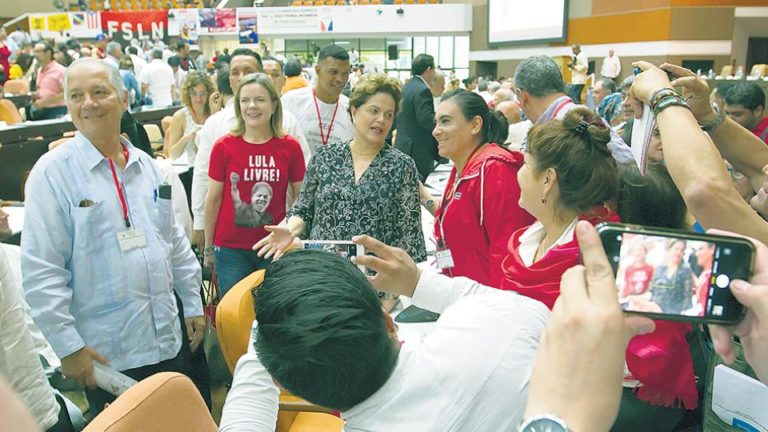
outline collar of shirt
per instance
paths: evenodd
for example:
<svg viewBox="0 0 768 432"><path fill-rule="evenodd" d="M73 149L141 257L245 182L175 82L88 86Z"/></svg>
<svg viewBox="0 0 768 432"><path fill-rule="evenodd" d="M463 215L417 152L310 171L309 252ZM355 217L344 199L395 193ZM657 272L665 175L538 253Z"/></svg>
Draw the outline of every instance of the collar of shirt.
<svg viewBox="0 0 768 432"><path fill-rule="evenodd" d="M75 147L79 150L89 170L93 170L97 165L106 159L90 140L78 131L73 139ZM138 160L134 147L126 138L121 135L120 140L121 144L127 147L129 154L129 160L126 165L126 169L131 165Z"/></svg>
<svg viewBox="0 0 768 432"><path fill-rule="evenodd" d="M536 252L544 238L546 234L543 224L537 221L520 236L520 244L518 249L518 253L525 265L529 267L533 264ZM543 256L553 248L567 243L573 240L575 228L579 218L575 218L569 225L563 233L552 246L551 246L541 255Z"/></svg>
<svg viewBox="0 0 768 432"><path fill-rule="evenodd" d="M558 107L561 107L561 105L567 105L567 102L571 100L569 96L563 95L554 101L544 112L539 118L535 124L542 124L547 122L555 118L558 113Z"/></svg>

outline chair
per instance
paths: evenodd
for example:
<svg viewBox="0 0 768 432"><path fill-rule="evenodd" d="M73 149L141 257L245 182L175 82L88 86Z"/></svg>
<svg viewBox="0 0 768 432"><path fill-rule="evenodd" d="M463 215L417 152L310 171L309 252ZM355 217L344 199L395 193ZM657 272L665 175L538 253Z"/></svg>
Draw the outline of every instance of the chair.
<svg viewBox="0 0 768 432"><path fill-rule="evenodd" d="M4 122L8 125L12 125L23 121L22 115L14 103L9 100L5 99L0 99L0 121Z"/></svg>
<svg viewBox="0 0 768 432"><path fill-rule="evenodd" d="M765 76L768 68L768 65L764 64L754 64L750 72L750 76L754 78L761 78Z"/></svg>
<svg viewBox="0 0 768 432"><path fill-rule="evenodd" d="M26 94L30 92L30 83L27 79L20 78L6 81L3 87L3 92L12 94L17 95L22 94Z"/></svg>
<svg viewBox="0 0 768 432"><path fill-rule="evenodd" d="M262 283L264 276L264 269L251 274L233 286L221 300L216 310L216 328L221 350L230 372L234 372L235 365L241 356L246 352L250 340L251 326L255 316L251 290ZM280 396L280 409L277 428L278 432L302 432L306 431L319 432L338 432L342 430L343 421L337 417L327 414L327 410L309 403L283 390Z"/></svg>
<svg viewBox="0 0 768 432"><path fill-rule="evenodd" d="M131 432L135 431L150 432L182 431L189 432L214 432L218 429L197 389L190 379L180 373L165 372L154 375L139 382L119 397L94 419L83 431L88 432Z"/></svg>
<svg viewBox="0 0 768 432"><path fill-rule="evenodd" d="M162 148L164 144L163 134L158 126L154 124L145 124L144 127L150 141L153 150L157 150Z"/></svg>
<svg viewBox="0 0 768 432"><path fill-rule="evenodd" d="M723 77L725 77L730 76L733 71L733 66L731 65L725 65L727 66L723 66L723 67L721 70L720 76Z"/></svg>

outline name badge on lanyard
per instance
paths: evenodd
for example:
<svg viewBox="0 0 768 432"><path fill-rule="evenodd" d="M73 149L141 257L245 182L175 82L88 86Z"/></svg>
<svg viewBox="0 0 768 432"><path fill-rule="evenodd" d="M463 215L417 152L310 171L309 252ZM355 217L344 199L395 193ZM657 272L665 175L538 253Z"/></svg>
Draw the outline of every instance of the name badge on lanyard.
<svg viewBox="0 0 768 432"><path fill-rule="evenodd" d="M134 228L118 232L117 237L121 251L125 252L134 249L147 247L146 237L142 228Z"/></svg>
<svg viewBox="0 0 768 432"><path fill-rule="evenodd" d="M437 267L441 270L454 268L454 263L450 249L447 248L441 238L438 242L437 247L435 254Z"/></svg>

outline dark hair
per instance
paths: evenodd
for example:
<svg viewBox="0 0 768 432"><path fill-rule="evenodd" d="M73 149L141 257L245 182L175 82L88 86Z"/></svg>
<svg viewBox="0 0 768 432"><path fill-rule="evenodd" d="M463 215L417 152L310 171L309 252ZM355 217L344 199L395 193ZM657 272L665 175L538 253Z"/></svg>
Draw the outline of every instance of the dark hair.
<svg viewBox="0 0 768 432"><path fill-rule="evenodd" d="M134 68L133 62L130 56L128 55L123 55L119 60L119 69L122 70L128 70L132 72L133 72L133 66Z"/></svg>
<svg viewBox="0 0 768 432"><path fill-rule="evenodd" d="M178 68L181 64L181 58L175 55L170 57L169 57L167 61L168 65L172 67L177 66Z"/></svg>
<svg viewBox="0 0 768 432"><path fill-rule="evenodd" d="M284 68L284 72L287 77L294 77L300 75L302 70L302 66L299 60L295 57L290 59L285 63Z"/></svg>
<svg viewBox="0 0 768 432"><path fill-rule="evenodd" d="M128 46L127 48L127 52L132 55L138 55L138 51L137 47L133 46Z"/></svg>
<svg viewBox="0 0 768 432"><path fill-rule="evenodd" d="M641 175L637 165L633 163L619 165L618 169L620 182L619 187L617 205L617 212L624 223L675 229L684 228L686 220L687 210L685 203L664 164L649 164L646 176Z"/></svg>
<svg viewBox="0 0 768 432"><path fill-rule="evenodd" d="M468 85L470 84L477 79L477 77L473 75L469 75L468 77L462 80L462 82L465 86L466 87L470 86Z"/></svg>
<svg viewBox="0 0 768 432"><path fill-rule="evenodd" d="M597 81L602 84L602 87L608 91L608 95L616 92L617 88L616 84L612 79L608 78L602 78Z"/></svg>
<svg viewBox="0 0 768 432"><path fill-rule="evenodd" d="M82 47L80 43L77 39L71 38L72 39L68 39L65 43L66 45L69 49L78 50Z"/></svg>
<svg viewBox="0 0 768 432"><path fill-rule="evenodd" d="M56 46L56 50L61 53L64 58L63 62L62 63L63 66L67 67L72 63L74 62L74 58L68 53L68 48L66 44L64 43L58 43Z"/></svg>
<svg viewBox="0 0 768 432"><path fill-rule="evenodd" d="M260 55L254 51L248 48L243 48L241 47L234 50L230 55L230 64L232 59L233 59L237 56L249 56L255 58L258 64L259 70L263 70L263 64ZM226 48L225 51L226 53Z"/></svg>
<svg viewBox="0 0 768 432"><path fill-rule="evenodd" d="M465 119L469 121L478 115L481 119L483 124L482 129L482 138L484 143L505 143L509 132L507 121L503 114L496 111L490 111L486 102L481 96L473 92L462 89L455 89L444 94L441 98L441 102L451 100L459 107Z"/></svg>
<svg viewBox="0 0 768 432"><path fill-rule="evenodd" d="M378 93L382 93L390 95L393 99L395 107L395 113L397 113L402 96L402 90L400 81L396 78L390 77L384 74L370 74L361 77L356 86L353 88L349 97L349 108L350 116L352 107L357 109L368 101L369 98Z"/></svg>
<svg viewBox="0 0 768 432"><path fill-rule="evenodd" d="M755 110L758 106L765 107L765 94L758 84L751 82L735 84L727 90L724 96L725 103L729 105L739 104L750 110Z"/></svg>
<svg viewBox="0 0 768 432"><path fill-rule="evenodd" d="M40 44L44 46L43 50L50 53L51 59L53 59L54 52L54 48L52 44L47 41L43 40L41 40L36 43L36 44Z"/></svg>
<svg viewBox="0 0 768 432"><path fill-rule="evenodd" d="M338 45L329 45L324 47L319 51L318 56L317 62L320 62L326 58L329 57L342 61L349 61L349 56L346 50Z"/></svg>
<svg viewBox="0 0 768 432"><path fill-rule="evenodd" d="M21 53L16 57L16 62L25 74L29 69L33 62L34 58L32 55L25 53Z"/></svg>
<svg viewBox="0 0 768 432"><path fill-rule="evenodd" d="M281 386L298 396L318 405L343 411L347 410L367 399L385 384L395 367L398 351L387 331L379 299L366 276L348 260L327 252L306 250L298 250L289 253L268 266L262 287L254 290L254 301L258 327L254 345L264 367Z"/></svg>
<svg viewBox="0 0 768 432"><path fill-rule="evenodd" d="M516 87L527 92L536 97L541 97L556 93L564 93L565 89L565 85L560 68L554 60L548 56L541 55L525 58L518 66L514 75L514 83Z"/></svg>
<svg viewBox="0 0 768 432"><path fill-rule="evenodd" d="M617 165L607 145L610 140L610 131L597 114L587 108L577 108L568 112L564 118L533 126L528 134L527 143L527 150L536 160L535 172L540 173L552 167L556 172L558 180L559 199L555 206L583 213L588 213L597 206L602 206L616 199L618 191L618 174Z"/></svg>
<svg viewBox="0 0 768 432"><path fill-rule="evenodd" d="M153 48L150 53L151 58L154 59L162 59L163 57L163 50L159 48Z"/></svg>
<svg viewBox="0 0 768 432"><path fill-rule="evenodd" d="M435 69L434 57L428 54L418 54L414 59L412 63L411 70L412 75L421 75L430 68Z"/></svg>
<svg viewBox="0 0 768 432"><path fill-rule="evenodd" d="M224 64L223 66L218 69L216 77L216 85L218 90L221 94L229 96L233 96L234 92L229 82L229 77L230 73L228 65Z"/></svg>
<svg viewBox="0 0 768 432"><path fill-rule="evenodd" d="M178 40L177 42L176 40L175 46L177 50L177 51L182 49L189 44L186 42L182 40Z"/></svg>

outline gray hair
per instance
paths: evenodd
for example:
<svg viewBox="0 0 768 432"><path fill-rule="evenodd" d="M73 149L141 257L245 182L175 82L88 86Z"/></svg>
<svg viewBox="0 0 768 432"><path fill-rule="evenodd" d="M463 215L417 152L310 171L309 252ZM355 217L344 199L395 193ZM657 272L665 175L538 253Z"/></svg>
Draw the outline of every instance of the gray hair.
<svg viewBox="0 0 768 432"><path fill-rule="evenodd" d="M494 93L500 89L501 85L499 82L495 81L492 81L488 83L488 90L492 93Z"/></svg>
<svg viewBox="0 0 768 432"><path fill-rule="evenodd" d="M154 48L151 50L151 54L150 54L152 59L162 59L163 57L163 50L159 48Z"/></svg>
<svg viewBox="0 0 768 432"><path fill-rule="evenodd" d="M623 91L630 88L632 85L634 81L634 75L629 76L623 80L619 87L621 91Z"/></svg>
<svg viewBox="0 0 768 432"><path fill-rule="evenodd" d="M549 56L540 55L529 57L523 60L517 68L514 77L514 83L516 87L529 93L535 97L543 97L555 93L565 93L565 84L559 67L555 61Z"/></svg>
<svg viewBox="0 0 768 432"><path fill-rule="evenodd" d="M487 81L483 79L479 79L478 82L477 87L478 91L482 92L483 91L487 91L488 89L488 81Z"/></svg>
<svg viewBox="0 0 768 432"><path fill-rule="evenodd" d="M515 97L515 93L512 90L504 88L506 89L500 89L495 92L494 95L499 101L499 102L508 101L513 101Z"/></svg>
<svg viewBox="0 0 768 432"><path fill-rule="evenodd" d="M116 49L122 52L122 48L120 44L117 42L111 41L113 42L109 42L106 46L106 51L109 55L110 54Z"/></svg>
<svg viewBox="0 0 768 432"><path fill-rule="evenodd" d="M90 57L84 57L73 62L66 70L63 79L63 88L66 102L69 100L68 85L68 81L71 71L80 65L95 65L100 67L107 72L109 85L114 88L121 99L127 98L127 92L124 86L123 80L118 69L105 61Z"/></svg>
<svg viewBox="0 0 768 432"><path fill-rule="evenodd" d="M612 79L608 78L601 78L596 82L601 84L604 89L608 91L609 95L616 92L616 84Z"/></svg>

